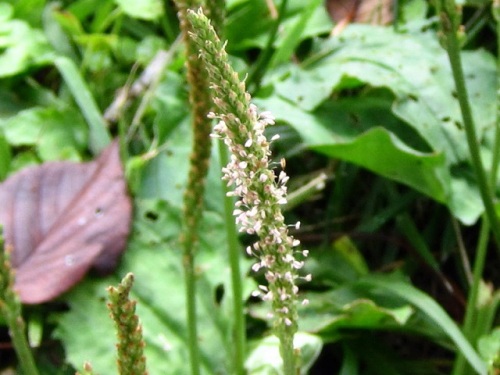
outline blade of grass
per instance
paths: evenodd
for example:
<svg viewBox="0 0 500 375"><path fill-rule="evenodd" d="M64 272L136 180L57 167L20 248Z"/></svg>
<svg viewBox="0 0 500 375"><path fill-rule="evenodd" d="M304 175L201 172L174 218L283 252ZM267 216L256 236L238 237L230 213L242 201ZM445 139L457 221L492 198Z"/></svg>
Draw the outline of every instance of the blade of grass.
<svg viewBox="0 0 500 375"><path fill-rule="evenodd" d="M111 137L107 128L106 123L87 85L73 61L65 57L58 57L54 59L54 63L61 74L63 78L74 98L89 126L90 134L89 146L93 154L99 154L111 141Z"/></svg>

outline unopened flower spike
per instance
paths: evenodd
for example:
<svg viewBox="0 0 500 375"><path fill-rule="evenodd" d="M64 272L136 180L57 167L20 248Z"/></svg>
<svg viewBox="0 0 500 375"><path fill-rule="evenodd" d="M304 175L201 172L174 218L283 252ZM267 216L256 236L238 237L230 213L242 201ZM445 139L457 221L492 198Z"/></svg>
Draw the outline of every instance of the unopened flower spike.
<svg viewBox="0 0 500 375"><path fill-rule="evenodd" d="M297 314L298 288L295 282L299 278L298 271L303 265L303 261L295 259L295 254L300 254L302 258L308 253L296 251L298 240L289 235L281 208L286 202L288 175L283 171L277 176L270 166L270 143L264 134L266 127L274 124L274 117L268 111L259 113L257 107L250 103L250 96L246 91L244 82L240 81L238 75L231 67L223 44L218 38L206 17L200 12L188 12L188 18L196 32L190 36L200 50L200 56L205 63L212 91L214 106L217 113L210 113L209 117L218 121L214 128L213 136L222 140L230 150L231 158L227 166L223 168L223 179L235 189L229 194L238 198L234 213L241 232L258 236L259 240L245 251L259 258L252 268L255 271L263 271L269 285L260 287L258 293L263 299L272 301L275 334L279 337L286 373L294 373L296 368L293 346L293 337L297 329Z"/></svg>
<svg viewBox="0 0 500 375"><path fill-rule="evenodd" d="M109 299L108 307L110 314L116 325L118 342L117 346L118 356L118 371L120 375L147 375L146 366L146 360L144 354L144 349L145 345L142 334L142 327L139 322L138 316L135 313L136 301L130 300L129 296L134 280L134 274L130 273L125 276L117 287L110 286L108 289Z"/></svg>

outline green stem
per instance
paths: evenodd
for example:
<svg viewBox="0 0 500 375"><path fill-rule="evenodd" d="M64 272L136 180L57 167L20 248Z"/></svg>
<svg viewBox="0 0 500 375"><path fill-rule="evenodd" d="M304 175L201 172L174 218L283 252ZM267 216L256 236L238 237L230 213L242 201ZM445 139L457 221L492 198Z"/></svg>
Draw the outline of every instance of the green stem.
<svg viewBox="0 0 500 375"><path fill-rule="evenodd" d="M211 147L210 133L211 129L211 122L207 117L211 106L207 83L205 77L205 69L203 63L198 57L198 52L189 35L194 29L186 17L189 8L197 8L201 2L197 0L176 0L176 4L179 11L180 25L184 38L186 49L187 80L190 87L189 97L192 108L192 116L193 140L187 186L184 196L183 231L181 238L184 253L183 258L186 289L186 312L188 331L188 341L192 375L197 375L201 374L200 365L200 353L197 329L195 256L198 243L198 225L202 217L204 203L205 181L208 170Z"/></svg>
<svg viewBox="0 0 500 375"><path fill-rule="evenodd" d="M14 284L14 276L10 260L10 250L4 246L3 228L0 225L0 312L3 316L9 328L9 333L11 337L13 346L17 356L21 368L24 375L39 375L28 341L25 334L25 323L22 317L21 310L21 304L18 297L13 288Z"/></svg>
<svg viewBox="0 0 500 375"><path fill-rule="evenodd" d="M497 51L497 82L496 111L495 134L495 138L493 150L492 165L491 175L490 178L491 188L494 189L496 182L498 174L498 170L500 162L500 0L495 0L493 4L493 12L496 23Z"/></svg>
<svg viewBox="0 0 500 375"><path fill-rule="evenodd" d="M287 334L289 333L284 332L279 336L280 342L280 348L281 356L283 360L283 375L297 375L296 357L294 352L293 341L293 337L294 337L293 333Z"/></svg>
<svg viewBox="0 0 500 375"><path fill-rule="evenodd" d="M238 233L232 212L234 207L234 203L232 198L225 195L229 190L225 181L222 181L222 190L224 193L224 212L227 235L228 246L233 298L234 332L234 364L235 374L242 375L245 373L244 368L246 333L244 310L242 286L242 280L240 266L240 247L238 239ZM218 148L220 157L221 165L227 165L229 161L229 157L227 148L222 142L218 142Z"/></svg>
<svg viewBox="0 0 500 375"><path fill-rule="evenodd" d="M12 339L12 342L18 358L20 366L24 375L37 375L39 374L32 355L31 350L25 335L25 325L23 320L21 316L13 316L8 322L10 335Z"/></svg>
<svg viewBox="0 0 500 375"><path fill-rule="evenodd" d="M196 279L194 263L194 256L193 252L185 252L183 257L186 292L187 327L188 331L188 342L190 357L191 375L200 375L200 358L198 340L196 306Z"/></svg>
<svg viewBox="0 0 500 375"><path fill-rule="evenodd" d="M467 303L467 307L464 320L463 330L466 337L470 339L474 336L476 323L476 317L478 310L478 299L482 277L486 260L490 226L487 218L483 215L479 238L479 242L476 251L476 257L474 261L473 279ZM494 192L498 170L498 165L500 161L500 128L499 124L500 120L500 27L500 3L496 0L493 5L493 11L496 21L497 47L497 86L495 140L494 141L491 171L489 182L490 189ZM456 359L453 370L452 375L461 375L465 374L466 362L464 357L461 353Z"/></svg>
<svg viewBox="0 0 500 375"><path fill-rule="evenodd" d="M480 154L479 143L475 132L475 128L465 83L460 54L460 45L456 34L457 28L453 26L453 17L457 16L452 12L456 12L455 7L445 4L445 11L442 15L443 30L445 34L446 47L456 87L457 95L463 119L466 136L471 156L472 165L475 173L482 200L485 207L486 217L489 223L497 243L497 248L500 252L500 222L496 214L494 203L494 197L484 169Z"/></svg>
<svg viewBox="0 0 500 375"><path fill-rule="evenodd" d="M488 222L483 215L482 225L481 226L478 245L476 251L476 257L474 261L472 285L468 296L467 307L464 320L463 329L464 335L469 339L471 338L474 332L475 320L478 307L477 305L481 281L484 268L487 251L487 245L489 237L489 230L490 230ZM460 352L456 359L452 373L452 375L461 375L471 371L470 367L466 362L465 358L461 352Z"/></svg>

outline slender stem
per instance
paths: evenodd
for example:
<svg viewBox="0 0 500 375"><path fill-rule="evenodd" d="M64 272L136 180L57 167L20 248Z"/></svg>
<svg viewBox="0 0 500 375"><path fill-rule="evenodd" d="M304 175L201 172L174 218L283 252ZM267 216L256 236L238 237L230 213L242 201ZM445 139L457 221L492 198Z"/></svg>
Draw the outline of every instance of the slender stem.
<svg viewBox="0 0 500 375"><path fill-rule="evenodd" d="M194 256L193 252L185 252L183 257L186 294L186 301L188 337L188 341L190 357L191 375L200 375L200 358L198 340L196 306L196 278L194 264Z"/></svg>
<svg viewBox="0 0 500 375"><path fill-rule="evenodd" d="M197 0L177 0L176 4L179 11L180 24L186 48L187 79L190 87L189 96L193 117L192 122L193 136L192 151L190 157L190 165L186 190L184 195L183 230L181 241L183 248L183 257L186 291L186 314L188 329L188 335L192 375L197 375L201 374L200 365L200 353L197 329L195 257L198 241L198 226L202 216L204 202L205 182L208 169L211 150L211 121L207 117L211 107L208 85L206 81L204 63L198 58L198 51L188 34L193 31L193 25L185 18L189 8L198 8L200 2Z"/></svg>
<svg viewBox="0 0 500 375"><path fill-rule="evenodd" d="M238 239L238 234L235 222L232 214L234 205L233 198L225 196L229 190L225 181L222 181L222 190L224 193L224 212L227 235L229 258L231 273L232 291L233 295L234 335L234 364L235 374L244 375L244 368L246 333L244 310L242 286L242 280L240 268L240 247ZM227 148L222 142L218 142L218 148L220 157L221 165L227 165L229 161L229 157Z"/></svg>
<svg viewBox="0 0 500 375"><path fill-rule="evenodd" d="M475 132L475 128L465 83L460 54L460 47L456 32L456 27L453 27L452 17L456 16L450 12L456 12L455 8L446 4L442 18L443 29L445 36L446 47L456 87L457 95L462 114L466 136L471 156L472 165L475 172L480 193L485 209L486 217L489 222L497 244L497 248L500 252L500 222L496 214L494 203L494 197L484 169L480 154L479 143Z"/></svg>
<svg viewBox="0 0 500 375"><path fill-rule="evenodd" d="M11 336L13 345L17 354L20 366L24 375L38 375L38 371L34 360L27 340L25 334L25 327L24 320L19 316L13 318L8 321L10 336Z"/></svg>
<svg viewBox="0 0 500 375"><path fill-rule="evenodd" d="M464 335L469 339L472 337L476 320L477 304L481 281L484 268L487 251L487 247L489 236L489 230L490 230L488 222L483 215L478 244L476 251L476 256L474 262L472 284L469 292L463 327ZM459 353L454 364L452 375L463 375L466 370L471 371L462 353Z"/></svg>
<svg viewBox="0 0 500 375"><path fill-rule="evenodd" d="M21 310L21 304L16 293L13 291L14 280L14 276L10 261L10 255L11 249L4 247L3 229L0 225L0 313L4 318L9 328L9 332L21 368L24 375L37 375L39 374L28 342L25 335L25 323L22 317Z"/></svg>
<svg viewBox="0 0 500 375"><path fill-rule="evenodd" d="M498 174L498 170L500 162L500 0L495 0L493 3L493 12L496 23L497 52L497 82L496 111L495 134L495 138L493 150L492 164L492 168L490 178L491 188L493 189L495 187Z"/></svg>
<svg viewBox="0 0 500 375"><path fill-rule="evenodd" d="M476 318L478 308L477 304L482 277L486 260L490 226L487 218L483 213L478 245L476 251L476 256L474 261L473 278L471 287L469 294L464 321L463 330L467 338L471 339L475 332ZM498 165L500 161L500 128L499 124L500 120L500 63L500 34L500 3L494 0L493 11L496 21L497 45L497 85L495 138L494 142L491 172L489 178L489 186L492 192L496 184ZM453 370L452 375L461 375L465 373L466 367L465 357L461 354L456 359Z"/></svg>

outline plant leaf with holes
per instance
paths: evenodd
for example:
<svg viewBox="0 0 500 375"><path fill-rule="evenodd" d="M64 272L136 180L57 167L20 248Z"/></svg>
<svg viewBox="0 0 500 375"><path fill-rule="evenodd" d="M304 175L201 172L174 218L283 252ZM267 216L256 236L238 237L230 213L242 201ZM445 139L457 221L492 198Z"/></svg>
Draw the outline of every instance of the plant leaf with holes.
<svg viewBox="0 0 500 375"><path fill-rule="evenodd" d="M66 295L70 310L58 316L55 337L63 342L68 361L79 370L86 360L91 359L94 370L102 375L115 373L116 358L109 353L115 342L113 322L109 319L104 301L106 286L114 284L126 273L131 272L135 275L135 283L131 293L131 299L137 300L137 314L140 318L143 330L148 369L151 374L185 374L189 360L186 348L187 343L186 310L183 279L182 254L178 241L181 222L181 209L165 201L137 199L133 223L133 231L122 261L114 274L100 279L89 277ZM229 374L233 341L231 327L231 312L230 273L227 267L223 219L217 212L206 211L200 226L200 240L197 252L198 325L202 373L207 374ZM256 287L250 279L244 279L245 300ZM245 268L249 269L249 263L241 261ZM75 326L79 333L75 336Z"/></svg>
<svg viewBox="0 0 500 375"><path fill-rule="evenodd" d="M257 100L257 104L273 113L277 119L288 123L301 135L308 147L326 155L354 163L385 177L405 184L448 206L455 216L467 225L474 224L484 209L473 174L462 118L447 57L434 33L428 32L416 34L399 33L389 28L361 25L350 25L337 37L318 42L314 55L283 74L280 70L276 70L273 85L276 95ZM482 157L486 167L490 168L494 149L496 70L494 57L486 51L464 51L462 55L462 62ZM352 92L350 96L342 95L332 101L331 95Z"/></svg>
<svg viewBox="0 0 500 375"><path fill-rule="evenodd" d="M47 163L41 166L28 168L12 176L0 185L0 222L4 227L4 232L7 245L13 247L12 262L16 272L15 288L19 293L22 302L32 304L45 302L55 298L76 284L92 266L100 272L108 272L114 269L120 255L125 247L131 220L131 202L128 196L119 154L119 143L114 141L94 162L84 163L60 162Z"/></svg>

